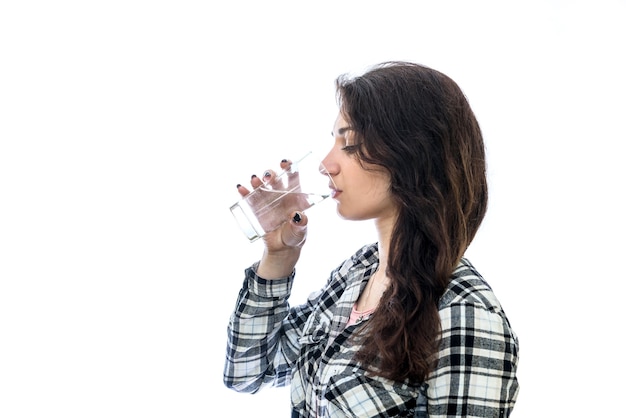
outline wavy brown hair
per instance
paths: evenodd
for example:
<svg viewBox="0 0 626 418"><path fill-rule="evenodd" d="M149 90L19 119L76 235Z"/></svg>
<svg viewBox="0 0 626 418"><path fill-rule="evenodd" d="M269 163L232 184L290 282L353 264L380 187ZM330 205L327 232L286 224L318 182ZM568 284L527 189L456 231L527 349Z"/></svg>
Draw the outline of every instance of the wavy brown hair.
<svg viewBox="0 0 626 418"><path fill-rule="evenodd" d="M341 111L355 133L358 144L354 154L363 163L388 172L390 176L390 192L397 205L399 214L393 230L386 273L390 279L390 284L379 304L376 315L372 316L360 338L362 346L357 358L365 364L372 364L371 373L395 380L424 381L435 365L441 329L438 302L449 282L453 271L477 232L487 210L487 187L484 143L479 125L463 92L453 80L440 72L418 64L405 62L386 62L372 68L364 74L356 77L341 76L336 80L337 95Z"/></svg>

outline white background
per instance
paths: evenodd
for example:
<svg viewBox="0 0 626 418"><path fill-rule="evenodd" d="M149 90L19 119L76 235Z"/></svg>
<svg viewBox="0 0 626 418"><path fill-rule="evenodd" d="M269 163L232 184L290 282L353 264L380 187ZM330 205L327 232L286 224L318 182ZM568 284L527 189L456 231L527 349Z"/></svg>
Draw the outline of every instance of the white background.
<svg viewBox="0 0 626 418"><path fill-rule="evenodd" d="M622 1L405 1L231 2L126 0L122 1L3 1L0 8L0 417L142 417L289 416L288 391L270 388L257 395L236 394L221 385L226 325L247 265L260 255L262 243L248 244L227 209L237 198L235 184L298 151L328 149L336 110L333 85L335 77L387 59L408 59L439 69L456 80L466 93L483 128L489 157L490 212L467 255L492 285L520 339L519 398L513 417L619 416L625 389L623 357L624 205L625 80L626 3ZM375 236L370 224L340 221L330 200L311 210L310 238L302 258L293 298L296 303L322 284L331 268Z"/></svg>

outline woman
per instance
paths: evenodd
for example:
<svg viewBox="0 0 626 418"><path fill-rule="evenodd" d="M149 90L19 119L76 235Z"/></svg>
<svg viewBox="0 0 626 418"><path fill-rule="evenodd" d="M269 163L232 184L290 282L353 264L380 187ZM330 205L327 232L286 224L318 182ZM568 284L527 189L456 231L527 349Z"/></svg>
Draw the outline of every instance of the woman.
<svg viewBox="0 0 626 418"><path fill-rule="evenodd" d="M293 220L264 238L265 248L261 260L249 268L228 328L228 348L224 374L225 385L241 392L257 392L262 386L291 384L293 417L390 417L394 416L439 417L506 417L511 413L518 393L517 379L518 341L495 295L464 255L488 208L485 154L481 131L467 100L455 82L440 72L414 63L390 62L377 65L359 77L338 77L336 84L340 111L333 130L334 145L323 161L336 186L333 195L340 217L351 220L373 219L378 233L378 242L364 246L332 272L325 286L301 306L289 307L288 300L297 262L306 237L307 216L303 213L293 213ZM249 190L238 186L244 196Z"/></svg>

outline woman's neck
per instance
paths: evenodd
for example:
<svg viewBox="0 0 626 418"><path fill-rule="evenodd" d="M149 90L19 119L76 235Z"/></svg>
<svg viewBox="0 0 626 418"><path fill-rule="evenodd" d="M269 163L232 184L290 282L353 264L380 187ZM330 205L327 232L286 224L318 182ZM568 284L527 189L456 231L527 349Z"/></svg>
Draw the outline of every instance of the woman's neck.
<svg viewBox="0 0 626 418"><path fill-rule="evenodd" d="M378 269L381 273L385 273L387 266L388 257L390 245L391 238L395 221L395 219L385 218L378 218L375 222L378 238L379 267Z"/></svg>
<svg viewBox="0 0 626 418"><path fill-rule="evenodd" d="M389 280L386 274L389 248L393 225L392 221L386 222L379 219L375 221L378 234L378 246L379 262L377 270L370 278L358 299L356 305L356 309L360 311L366 311L377 307L380 299L387 288Z"/></svg>

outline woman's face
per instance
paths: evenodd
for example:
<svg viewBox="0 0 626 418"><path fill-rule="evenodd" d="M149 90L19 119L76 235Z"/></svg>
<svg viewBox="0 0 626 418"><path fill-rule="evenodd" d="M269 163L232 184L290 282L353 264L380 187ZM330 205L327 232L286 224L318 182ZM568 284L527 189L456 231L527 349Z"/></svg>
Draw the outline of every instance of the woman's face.
<svg viewBox="0 0 626 418"><path fill-rule="evenodd" d="M322 162L326 169L333 179L336 188L333 192L333 198L337 203L337 211L342 218L350 220L360 220L375 219L379 221L386 218L394 219L396 214L395 206L389 192L390 180L388 173L378 166L361 165L355 153L351 152L355 145L355 136L349 123L340 112L337 118L333 129L334 145Z"/></svg>

